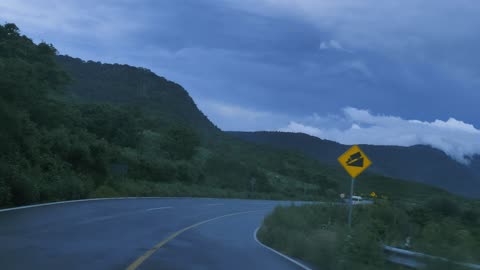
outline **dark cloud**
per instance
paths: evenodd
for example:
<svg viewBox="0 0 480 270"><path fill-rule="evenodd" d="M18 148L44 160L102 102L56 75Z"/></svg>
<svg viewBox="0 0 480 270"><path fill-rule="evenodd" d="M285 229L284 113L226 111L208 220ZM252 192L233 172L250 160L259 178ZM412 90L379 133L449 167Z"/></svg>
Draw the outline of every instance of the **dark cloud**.
<svg viewBox="0 0 480 270"><path fill-rule="evenodd" d="M476 49L480 44L478 32L480 4L474 1L462 0L454 3L450 1L367 1L348 0L338 1L234 0L118 1L62 1L7 0L0 2L0 19L16 22L25 32L37 40L46 40L53 43L64 53L88 59L144 66L185 86L212 119L220 121L219 126L231 129L262 129L252 115L260 115L266 129L275 128L265 118L280 115L271 122L281 127L281 121L295 120L314 113L324 115L348 106L371 109L377 112L425 121L454 118L479 126L477 103L480 99L480 55ZM238 116L232 126L221 112L226 112L225 106L233 108L228 115L238 112L248 116L243 124ZM251 115L247 111L258 112Z"/></svg>

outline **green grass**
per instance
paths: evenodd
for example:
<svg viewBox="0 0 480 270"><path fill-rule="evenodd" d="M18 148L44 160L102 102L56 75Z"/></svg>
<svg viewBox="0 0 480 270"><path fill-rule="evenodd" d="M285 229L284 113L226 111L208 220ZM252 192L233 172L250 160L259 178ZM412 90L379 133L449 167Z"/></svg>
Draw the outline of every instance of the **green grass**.
<svg viewBox="0 0 480 270"><path fill-rule="evenodd" d="M288 255L308 261L320 269L396 269L396 265L386 262L382 246L384 244L405 248L404 244L407 237L411 238L411 249L421 252L447 258L456 261L475 263L480 263L480 209L475 202L459 202L444 198L433 198L420 205L402 204L385 201L378 201L374 205L354 207L352 229L347 228L347 207L343 205L322 204L284 207L277 207L272 214L266 217L259 231L259 239L264 243ZM447 267L444 269L456 269L441 264L430 267Z"/></svg>

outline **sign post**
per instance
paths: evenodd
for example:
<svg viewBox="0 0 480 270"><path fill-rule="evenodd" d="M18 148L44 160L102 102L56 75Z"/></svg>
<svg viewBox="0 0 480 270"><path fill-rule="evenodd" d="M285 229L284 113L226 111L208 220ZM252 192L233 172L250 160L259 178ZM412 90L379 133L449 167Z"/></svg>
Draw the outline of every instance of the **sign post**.
<svg viewBox="0 0 480 270"><path fill-rule="evenodd" d="M352 177L351 182L350 196L349 203L348 224L351 228L352 219L353 199L355 178L359 175L372 164L372 163L359 147L355 145L348 150L338 158L339 162L350 175Z"/></svg>
<svg viewBox="0 0 480 270"><path fill-rule="evenodd" d="M351 226L352 217L353 201L353 194L355 178L352 178L351 181L350 196L349 205L348 220L348 224L350 228Z"/></svg>

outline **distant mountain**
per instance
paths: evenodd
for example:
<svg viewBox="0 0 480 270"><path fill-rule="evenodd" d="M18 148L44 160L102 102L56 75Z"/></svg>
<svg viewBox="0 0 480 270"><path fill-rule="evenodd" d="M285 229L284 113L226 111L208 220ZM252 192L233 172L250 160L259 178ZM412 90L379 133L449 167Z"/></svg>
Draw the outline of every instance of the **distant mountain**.
<svg viewBox="0 0 480 270"><path fill-rule="evenodd" d="M425 145L417 145L409 147L362 145L361 147L373 162L371 171L377 173L392 177L413 180L446 189L452 192L473 197L480 197L480 156L475 156L472 160L470 165L464 165L454 160L441 151ZM350 147L331 141L322 139L301 133L267 132L229 132L229 134L249 142L285 149L299 151L307 155L327 163L338 165L337 160L338 156Z"/></svg>
<svg viewBox="0 0 480 270"><path fill-rule="evenodd" d="M470 168L474 170L474 171L478 173L479 171L480 173L480 155L475 155L471 160L470 164L469 165Z"/></svg>
<svg viewBox="0 0 480 270"><path fill-rule="evenodd" d="M148 110L156 114L156 119L160 117L168 121L177 121L207 133L219 131L198 108L186 90L178 84L155 74L151 71L147 69L117 64L107 64L91 61L85 61L81 59L67 56L57 56L57 62L69 75L74 80L66 89L87 102L108 102L138 106Z"/></svg>

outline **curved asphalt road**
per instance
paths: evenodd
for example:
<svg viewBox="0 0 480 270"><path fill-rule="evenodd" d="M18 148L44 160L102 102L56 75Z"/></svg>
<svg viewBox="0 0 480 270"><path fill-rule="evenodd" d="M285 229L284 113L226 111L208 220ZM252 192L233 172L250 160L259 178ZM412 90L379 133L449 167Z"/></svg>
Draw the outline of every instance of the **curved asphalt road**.
<svg viewBox="0 0 480 270"><path fill-rule="evenodd" d="M59 204L0 212L0 269L175 269L266 269L293 270L302 268L261 246L254 238L254 231L261 223L266 214L272 211L274 207L281 204L287 205L291 202L245 200L181 198L159 198L155 199L123 199L88 201Z"/></svg>

